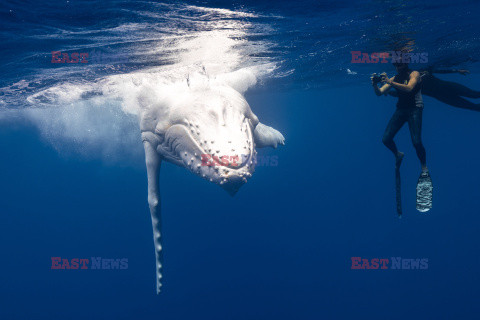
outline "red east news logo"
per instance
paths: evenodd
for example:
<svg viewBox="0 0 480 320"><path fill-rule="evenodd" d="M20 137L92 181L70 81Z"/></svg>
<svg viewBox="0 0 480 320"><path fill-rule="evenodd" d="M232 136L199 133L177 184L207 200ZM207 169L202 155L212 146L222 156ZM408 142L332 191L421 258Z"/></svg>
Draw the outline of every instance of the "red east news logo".
<svg viewBox="0 0 480 320"><path fill-rule="evenodd" d="M383 269L406 270L423 270L428 269L428 258L414 258L416 259L398 257L384 258L372 258L372 259L357 257L351 257L351 269L369 270L374 269Z"/></svg>
<svg viewBox="0 0 480 320"><path fill-rule="evenodd" d="M234 166L238 166L240 165L236 162L240 159L238 155L230 156L223 156L219 157L214 155L206 154L202 154L201 157L201 166L230 166L228 165Z"/></svg>
<svg viewBox="0 0 480 320"><path fill-rule="evenodd" d="M51 257L51 270L57 270L84 269L128 269L128 258L114 259L110 259L98 257L91 257L91 259L75 258L70 259L66 258L56 257Z"/></svg>
<svg viewBox="0 0 480 320"><path fill-rule="evenodd" d="M375 52L371 54L371 55L367 53L363 53L360 51L351 51L352 58L351 63L378 63L379 61L382 63L386 63L390 62L386 59L390 58L390 54L387 52Z"/></svg>
<svg viewBox="0 0 480 320"><path fill-rule="evenodd" d="M351 269L380 269L388 269L388 267L389 259L382 259L374 258L370 260L371 259L363 259L360 257L352 257L351 260L352 262Z"/></svg>
<svg viewBox="0 0 480 320"><path fill-rule="evenodd" d="M213 154L201 154L201 166L215 167L218 166L226 166L237 167L247 162L250 156L246 154L236 155L231 155L217 156ZM278 166L278 156L268 156L260 155L253 159L256 166Z"/></svg>
<svg viewBox="0 0 480 320"><path fill-rule="evenodd" d="M423 52L418 53L406 52L393 51L387 52L374 52L370 54L366 52L356 51L351 51L352 58L351 63L388 63L390 58L392 63L428 63L428 52Z"/></svg>
<svg viewBox="0 0 480 320"><path fill-rule="evenodd" d="M70 55L68 53L64 52L63 53L59 51L52 51L52 58L51 63L88 63L88 58L89 54L87 52L81 53L75 52Z"/></svg>

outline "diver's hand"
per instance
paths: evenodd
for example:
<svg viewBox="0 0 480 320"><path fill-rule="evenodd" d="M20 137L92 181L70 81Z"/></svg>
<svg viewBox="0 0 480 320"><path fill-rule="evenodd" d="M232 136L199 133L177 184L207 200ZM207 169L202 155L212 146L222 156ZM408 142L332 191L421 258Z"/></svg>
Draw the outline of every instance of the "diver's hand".
<svg viewBox="0 0 480 320"><path fill-rule="evenodd" d="M469 70L462 70L464 69L456 71L460 74L465 75L466 75L470 73Z"/></svg>
<svg viewBox="0 0 480 320"><path fill-rule="evenodd" d="M393 81L391 80L390 79L386 73L385 72L381 74L383 84L384 83L389 84L391 85Z"/></svg>
<svg viewBox="0 0 480 320"><path fill-rule="evenodd" d="M385 72L379 75L377 73L373 73L371 77L370 77L372 85L376 85L381 82L384 82L384 77L386 77L386 73Z"/></svg>

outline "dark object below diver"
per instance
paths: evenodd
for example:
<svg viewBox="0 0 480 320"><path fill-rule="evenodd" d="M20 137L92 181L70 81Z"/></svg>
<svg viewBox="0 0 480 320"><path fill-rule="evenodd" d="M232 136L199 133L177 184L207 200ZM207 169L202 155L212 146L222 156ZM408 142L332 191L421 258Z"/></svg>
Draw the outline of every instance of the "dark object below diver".
<svg viewBox="0 0 480 320"><path fill-rule="evenodd" d="M399 218L403 217L402 216L402 212L401 193L401 180L400 171L399 167L396 167L395 171L396 191L396 197L397 213Z"/></svg>

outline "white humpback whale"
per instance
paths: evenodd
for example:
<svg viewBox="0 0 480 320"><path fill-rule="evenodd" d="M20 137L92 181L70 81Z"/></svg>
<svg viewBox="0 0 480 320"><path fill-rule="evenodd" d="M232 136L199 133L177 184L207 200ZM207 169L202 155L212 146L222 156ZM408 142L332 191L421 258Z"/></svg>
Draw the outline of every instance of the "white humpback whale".
<svg viewBox="0 0 480 320"><path fill-rule="evenodd" d="M256 157L256 147L276 147L284 144L285 139L280 132L259 122L257 116L253 113L244 97L240 92L247 89L228 85L229 81L213 81L199 73L180 85L176 84L175 90L168 91L172 97L164 97L161 101L142 101L143 108L140 114L140 128L144 146L148 180L148 201L152 222L156 262L156 276L157 294L161 289L162 268L161 253L161 225L159 172L162 161L167 161L182 167L203 178L220 186L232 195L251 177L255 167ZM238 84L246 81L237 81ZM238 70L235 76L239 76Z"/></svg>
<svg viewBox="0 0 480 320"><path fill-rule="evenodd" d="M148 181L148 201L152 220L156 261L157 293L161 287L161 232L159 173L161 163L165 161L178 165L211 182L219 185L233 196L254 172L257 148L284 145L284 138L279 131L260 123L242 94L260 80L274 74L277 67L276 63L264 57L270 46L268 42L246 40L251 25L230 17L244 14L230 11L220 11L227 19L209 21L209 30L189 31L172 37L167 37L155 46L162 59L157 66L125 73L113 74L91 82L65 82L30 95L27 100L34 105L56 106L55 108L33 109L28 114L47 139L60 149L64 144L70 146L72 142L81 144L81 150L91 151L100 146L111 153L135 150L139 131L136 122L139 121L146 162ZM203 163L207 157L211 166ZM147 56L156 61L152 55ZM150 55L150 47L146 48Z"/></svg>

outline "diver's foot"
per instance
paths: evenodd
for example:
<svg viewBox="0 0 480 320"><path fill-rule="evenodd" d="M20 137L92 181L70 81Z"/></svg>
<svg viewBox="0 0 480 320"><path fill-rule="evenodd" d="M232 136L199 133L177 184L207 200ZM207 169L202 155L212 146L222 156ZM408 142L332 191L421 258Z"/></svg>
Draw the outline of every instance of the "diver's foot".
<svg viewBox="0 0 480 320"><path fill-rule="evenodd" d="M398 150L396 157L396 169L399 169L401 164L404 157L404 153L399 151Z"/></svg>
<svg viewBox="0 0 480 320"><path fill-rule="evenodd" d="M422 167L421 177L429 177L429 172L427 167Z"/></svg>

